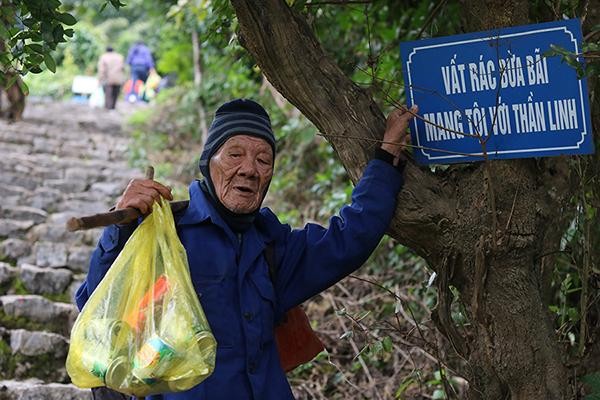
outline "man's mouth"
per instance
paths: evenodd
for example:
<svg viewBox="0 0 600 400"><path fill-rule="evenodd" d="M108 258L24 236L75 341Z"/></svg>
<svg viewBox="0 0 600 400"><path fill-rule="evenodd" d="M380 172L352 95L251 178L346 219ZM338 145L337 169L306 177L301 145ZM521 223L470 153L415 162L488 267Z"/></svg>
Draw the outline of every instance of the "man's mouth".
<svg viewBox="0 0 600 400"><path fill-rule="evenodd" d="M244 186L239 185L233 187L238 191L243 193L244 194L254 194L255 190L247 186Z"/></svg>

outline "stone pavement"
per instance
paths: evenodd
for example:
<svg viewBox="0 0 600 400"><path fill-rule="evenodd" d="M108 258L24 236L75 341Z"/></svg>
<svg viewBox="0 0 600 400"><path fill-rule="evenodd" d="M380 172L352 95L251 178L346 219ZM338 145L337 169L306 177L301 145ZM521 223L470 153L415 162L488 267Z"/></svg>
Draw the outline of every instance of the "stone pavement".
<svg viewBox="0 0 600 400"><path fill-rule="evenodd" d="M64 366L68 347L70 329L78 312L72 302L73 294L85 276L88 260L100 233L99 229L73 233L65 231L65 223L72 216L103 212L110 208L131 178L144 175L139 171L130 169L127 164L128 138L121 130L122 112L93 109L81 104L28 102L24 121L12 124L0 119L0 400L60 399L65 400L91 399L90 392L71 385Z"/></svg>

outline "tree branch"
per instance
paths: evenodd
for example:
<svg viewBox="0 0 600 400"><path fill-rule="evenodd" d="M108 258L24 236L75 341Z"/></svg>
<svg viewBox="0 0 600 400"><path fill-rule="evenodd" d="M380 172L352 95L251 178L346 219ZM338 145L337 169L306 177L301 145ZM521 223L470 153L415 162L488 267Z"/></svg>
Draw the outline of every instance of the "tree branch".
<svg viewBox="0 0 600 400"><path fill-rule="evenodd" d="M323 134L335 150L353 181L357 182L372 154L372 148L366 140L346 140L351 137L359 137L372 140L381 140L385 127L385 118L375 101L362 89L350 80L324 51L303 17L298 15L282 0L231 0L240 24L240 42L253 56L268 79L278 91L300 110ZM425 257L429 255L425 248L434 249L441 233L438 228L440 220L452 218L452 213L446 204L453 194L444 190L440 179L426 169L420 169L409 163L406 170L406 185L399 197L400 206L390 228L390 234ZM424 225L430 226L431 230L423 230Z"/></svg>

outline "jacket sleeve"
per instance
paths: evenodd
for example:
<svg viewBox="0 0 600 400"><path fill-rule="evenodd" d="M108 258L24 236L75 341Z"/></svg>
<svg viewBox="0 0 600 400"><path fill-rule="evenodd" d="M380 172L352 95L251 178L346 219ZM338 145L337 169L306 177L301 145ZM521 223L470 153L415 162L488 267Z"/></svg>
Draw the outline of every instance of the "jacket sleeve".
<svg viewBox="0 0 600 400"><path fill-rule="evenodd" d="M104 277L108 270L123 248L125 244L137 226L136 223L124 226L112 225L104 229L97 246L92 254L86 279L78 289L75 295L75 301L79 309L81 310L93 292Z"/></svg>
<svg viewBox="0 0 600 400"><path fill-rule="evenodd" d="M339 215L330 219L328 229L316 224L307 224L302 230L290 230L288 225L279 225L282 227L275 245L277 272L274 285L279 299L279 311L283 312L304 301L331 286L361 266L375 249L388 227L396 207L396 198L404 183L402 172L385 161L375 159L370 162L352 193L352 202L341 209Z"/></svg>
<svg viewBox="0 0 600 400"><path fill-rule="evenodd" d="M99 60L97 67L98 71L98 79L101 84L103 84L107 81L106 76L106 69L105 60L102 56Z"/></svg>

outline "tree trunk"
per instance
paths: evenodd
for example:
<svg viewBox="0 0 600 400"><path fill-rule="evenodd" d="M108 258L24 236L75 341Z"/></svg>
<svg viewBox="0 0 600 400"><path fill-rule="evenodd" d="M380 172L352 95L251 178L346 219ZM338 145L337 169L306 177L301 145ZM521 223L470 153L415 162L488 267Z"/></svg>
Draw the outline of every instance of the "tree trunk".
<svg viewBox="0 0 600 400"><path fill-rule="evenodd" d="M474 399L558 400L566 398L569 392L568 371L562 363L564 351L557 342L543 295L546 254L557 249L569 216L565 212L573 187L567 158L556 158L498 161L455 166L436 174L409 163L406 172L406 184L398 199L399 206L389 229L389 234L422 256L438 274L438 307L432 312L438 327L466 363L463 373L470 383L469 398ZM268 79L283 95L317 126L334 148L353 181L357 180L376 145L374 140L381 139L385 124L384 116L371 97L351 81L325 53L302 17L291 10L283 0L232 0L240 26L240 41L254 57ZM479 18L478 28L514 25L527 21L527 1L471 1L465 3L470 13ZM449 284L458 289L471 323L469 332L459 332L449 316Z"/></svg>
<svg viewBox="0 0 600 400"><path fill-rule="evenodd" d="M197 30L193 27L192 32L192 41L193 59L194 81L195 90L200 90L202 82L202 77L201 52L199 39ZM202 143L206 143L208 133L206 113L203 102L201 97L199 97L198 106L198 114Z"/></svg>

